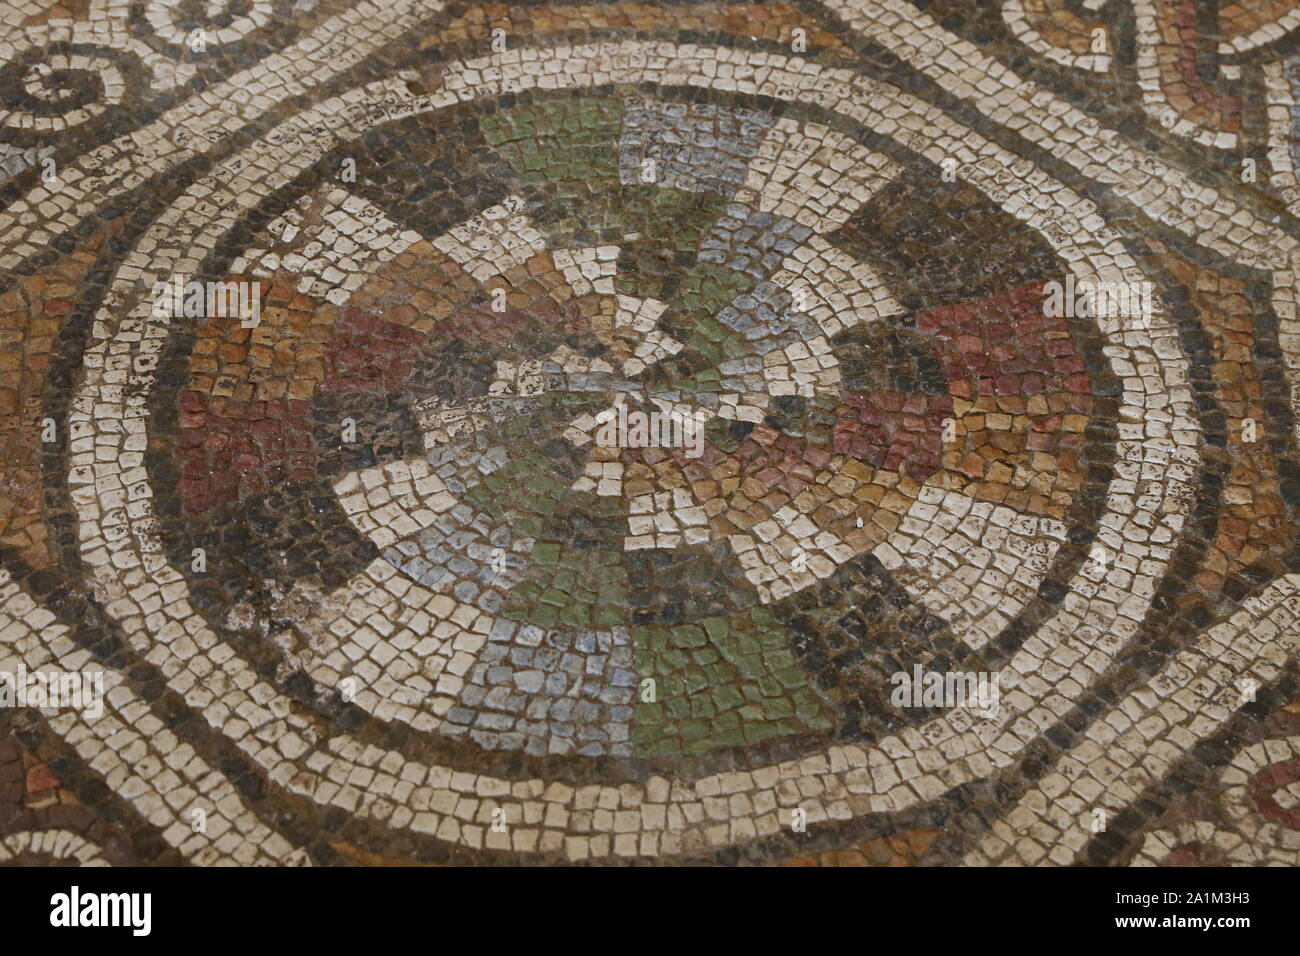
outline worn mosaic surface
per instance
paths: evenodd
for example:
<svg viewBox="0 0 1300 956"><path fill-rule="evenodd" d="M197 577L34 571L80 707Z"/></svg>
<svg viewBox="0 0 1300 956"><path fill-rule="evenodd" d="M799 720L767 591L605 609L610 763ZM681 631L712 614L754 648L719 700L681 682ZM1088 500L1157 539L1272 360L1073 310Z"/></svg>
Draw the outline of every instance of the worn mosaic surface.
<svg viewBox="0 0 1300 956"><path fill-rule="evenodd" d="M446 4L411 0L1 0L0 60L0 679L0 864L704 863L810 865L1294 865L1300 861L1300 449L1300 130L1300 6L1292 0L837 0L758 3ZM1133 290L1137 307L1101 308L1072 289ZM77 677L83 697L53 701L56 680Z"/></svg>

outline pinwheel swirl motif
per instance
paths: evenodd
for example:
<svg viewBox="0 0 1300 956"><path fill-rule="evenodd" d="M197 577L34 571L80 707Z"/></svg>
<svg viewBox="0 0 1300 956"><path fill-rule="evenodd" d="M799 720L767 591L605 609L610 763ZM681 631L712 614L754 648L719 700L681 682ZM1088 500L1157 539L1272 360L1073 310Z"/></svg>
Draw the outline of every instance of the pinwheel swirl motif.
<svg viewBox="0 0 1300 956"><path fill-rule="evenodd" d="M382 81L305 110L194 180L139 241L152 257L114 272L71 393L67 485L80 569L128 657L248 767L311 828L339 810L404 853L413 845L575 860L703 854L764 843L805 806L812 822L912 813L966 783L1015 774L1028 746L1069 716L1142 630L1193 509L1200 428L1175 325L1160 307L1147 328L1123 318L1060 319L1042 314L1042 281L1068 274L1138 281L1144 273L1099 209L1077 191L906 91L804 58L768 56L756 85L787 105L774 109L750 89L748 51L619 39L545 51L512 51L449 66L446 76ZM898 666L926 653L1017 678L998 715L853 713L866 698L886 701L861 664ZM167 830L187 858L290 859L301 836L232 793L195 789L209 774L202 754L181 768L167 807L201 805L229 826L218 842ZM153 283L193 270L262 284L262 324L155 316L145 300ZM135 670L115 682L103 720L72 715L54 728L86 757L136 745L127 718L141 706ZM15 581L5 596L17 656L34 665L85 652ZM704 423L702 439L660 441L634 427L608 441L606 425L644 411ZM965 141L982 157L949 184L937 164ZM942 189L962 216L894 215ZM1080 848L1073 817L1060 820L1059 859ZM991 248L960 242L965 218L978 216ZM121 768L155 815L158 786ZM1023 802L1048 813L1050 775ZM917 249L943 261L918 281ZM1023 848L999 833L989 858ZM636 832L614 829L613 812L641 820ZM496 808L508 815L508 832L485 829ZM681 103L682 76L702 87ZM1254 240L1268 229L1241 211Z"/></svg>
<svg viewBox="0 0 1300 956"><path fill-rule="evenodd" d="M726 197L675 297L651 295L620 268L643 238L634 232L586 246L545 233L524 196L510 195L430 240L397 225L373 202L335 186L306 197L266 228L266 245L247 249L232 270L266 283L294 283L331 321L312 404L275 399L250 412L239 396L269 397L263 385L221 396L183 394L180 499L194 515L288 479L311 477L323 430L391 428L356 411L367 401L397 401L410 431L377 458L337 470L329 482L346 519L375 545L377 557L337 589L298 584L285 600L300 610L291 658L323 689L341 688L370 714L496 749L589 755L665 755L834 729L834 706L802 670L769 608L830 577L843 565L870 553L973 649L985 645L1029 599L1063 538L1071 456L1090 409L1082 365L1063 320L1044 318L1037 284L910 317L873 268L826 239L901 171L894 161L826 128L745 111L636 100L627 105L618 176L625 185ZM696 583L704 613L694 621L625 607L641 553L659 562L705 554L720 578ZM681 643L711 645L745 689L698 720L667 705L716 672L683 658ZM732 154L698 147L690 133L736 132ZM685 139L639 134L637 124L670 119ZM638 419L664 425L608 439L607 424ZM237 324L213 322L203 335L239 339ZM939 539L925 529L938 515L949 532ZM738 605L719 583L751 594ZM1022 414L999 414L1004 399ZM1021 344L1007 347L1013 322Z"/></svg>
<svg viewBox="0 0 1300 956"><path fill-rule="evenodd" d="M206 55L238 43L268 26L274 14L286 15L290 9L285 0L185 0L179 3L139 0L128 9L105 0L91 0L85 19L57 19L9 31L0 40L0 129L21 135L53 135L81 126L111 108L123 106L134 89L146 84L161 92L194 80Z"/></svg>

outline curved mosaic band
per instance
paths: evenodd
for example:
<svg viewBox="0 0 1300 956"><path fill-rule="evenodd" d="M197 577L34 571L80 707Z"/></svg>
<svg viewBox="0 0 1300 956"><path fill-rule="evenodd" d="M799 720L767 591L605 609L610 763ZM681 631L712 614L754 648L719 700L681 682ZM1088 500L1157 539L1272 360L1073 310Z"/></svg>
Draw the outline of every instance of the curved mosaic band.
<svg viewBox="0 0 1300 956"><path fill-rule="evenodd" d="M92 867L105 867L110 865L101 855L99 847L73 831L52 829L39 831L20 831L0 838L0 865L27 856L47 856L58 861L75 861L77 866Z"/></svg>
<svg viewBox="0 0 1300 956"><path fill-rule="evenodd" d="M137 188L147 180L141 169L163 176L190 157L203 154L214 145L285 100L308 93L358 63L384 43L444 8L440 2L427 3L416 0L392 0L382 9L365 0L358 5L326 21L296 43L167 111L153 123L91 151L83 160L60 172L61 186L55 194L42 182L0 212L0 269L9 270L48 246L56 236L37 213L45 203L57 207L56 222L77 222L123 192Z"/></svg>
<svg viewBox="0 0 1300 956"><path fill-rule="evenodd" d="M1274 582L1229 619L1204 631L1192 645L1177 654L1150 680L1120 701L1110 714L1090 725L1082 742L1061 757L1054 768L967 855L964 862L971 865L1051 863L1068 866L1089 838L1096 811L1114 815L1139 798L1146 787L1161 779L1196 742L1212 735L1250 698L1243 693L1243 681L1254 687L1272 685L1300 647L1300 575L1290 574ZM1236 795L1237 818L1249 819L1242 796Z"/></svg>

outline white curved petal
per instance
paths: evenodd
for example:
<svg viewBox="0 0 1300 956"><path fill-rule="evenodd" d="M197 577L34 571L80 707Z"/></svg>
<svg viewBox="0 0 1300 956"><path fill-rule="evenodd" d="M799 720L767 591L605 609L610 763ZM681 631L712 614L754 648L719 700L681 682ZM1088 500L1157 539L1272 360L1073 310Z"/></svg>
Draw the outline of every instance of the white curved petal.
<svg viewBox="0 0 1300 956"><path fill-rule="evenodd" d="M888 542L878 545L872 552L915 600L951 625L969 647L978 649L996 636L1032 599L1065 538L1066 526L1055 519L1022 515L1007 507L979 501L958 492L925 486Z"/></svg>

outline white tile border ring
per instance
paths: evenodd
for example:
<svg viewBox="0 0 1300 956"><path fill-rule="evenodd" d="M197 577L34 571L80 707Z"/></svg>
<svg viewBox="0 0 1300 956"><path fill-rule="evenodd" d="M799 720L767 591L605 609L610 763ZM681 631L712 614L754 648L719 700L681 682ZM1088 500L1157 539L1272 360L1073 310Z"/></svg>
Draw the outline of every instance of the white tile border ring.
<svg viewBox="0 0 1300 956"><path fill-rule="evenodd" d="M1099 810L1111 816L1139 800L1144 790L1164 777L1194 744L1218 732L1245 702L1238 682L1249 679L1258 687L1275 683L1300 642L1300 573L1281 576L1227 619L1207 628L1162 666L1161 670L1125 696L1108 714L1091 723L1078 740L964 856L966 865L1071 864L1089 841L1092 815Z"/></svg>
<svg viewBox="0 0 1300 956"><path fill-rule="evenodd" d="M273 14L271 0L251 0L248 11L232 19L228 26L219 28L200 28L205 34L205 42L221 45L238 41L270 21ZM191 35L177 25L174 18L175 10L174 0L147 0L145 7L145 17L157 36L166 42L179 45L186 43ZM230 0L206 0L205 15L209 20L231 6Z"/></svg>
<svg viewBox="0 0 1300 956"><path fill-rule="evenodd" d="M1246 52L1281 39L1300 26L1300 7L1294 7L1273 21L1263 24L1249 33L1224 39L1218 45L1219 56L1228 56Z"/></svg>
<svg viewBox="0 0 1300 956"><path fill-rule="evenodd" d="M30 670L55 669L70 673L104 672L104 697L99 715L92 716L87 710L42 708L48 724L114 792L129 800L135 808L180 854L200 864L280 864L309 862L306 855L260 821L229 781L150 713L150 708L126 687L121 673L103 665L71 639L71 629L19 588L7 570L0 568L0 670L12 673L21 663ZM195 833L187 816L199 809L206 815L203 832Z"/></svg>
<svg viewBox="0 0 1300 956"><path fill-rule="evenodd" d="M1135 25L1136 63L1143 106L1148 115L1174 134L1188 138L1203 146L1222 149L1236 149L1238 142L1238 134L1207 128L1181 115L1169 101L1163 89L1158 49L1162 45L1154 0L1132 0Z"/></svg>
<svg viewBox="0 0 1300 956"><path fill-rule="evenodd" d="M79 866L90 867L106 867L110 865L103 857L99 846L74 831L60 829L19 831L0 837L0 864L25 855L48 855L57 860L76 860Z"/></svg>
<svg viewBox="0 0 1300 956"><path fill-rule="evenodd" d="M1294 136L1292 112L1296 104L1291 85L1286 75L1286 60L1276 60L1262 65L1265 90L1265 104L1268 123L1268 158L1270 169L1270 184L1278 193L1293 215L1300 215L1300 180L1291 158L1290 145Z"/></svg>
<svg viewBox="0 0 1300 956"><path fill-rule="evenodd" d="M1255 810L1247 790L1250 779L1259 771L1273 764L1300 757L1300 735L1269 738L1242 748L1221 775L1221 781L1226 787L1219 801L1233 822L1234 828L1253 844L1260 845L1285 856L1290 860L1289 865L1300 863L1300 830L1266 819Z"/></svg>
<svg viewBox="0 0 1300 956"><path fill-rule="evenodd" d="M1103 53L1078 54L1050 43L1030 24L1023 0L1002 0L1001 15L1004 22L1018 40L1031 50L1066 67L1099 73L1110 73L1111 57Z"/></svg>
<svg viewBox="0 0 1300 956"><path fill-rule="evenodd" d="M858 34L885 47L948 92L1026 140L1046 150L1086 178L1107 186L1140 214L1180 232L1194 242L1244 266L1273 272L1273 303L1280 321L1280 344L1292 376L1292 403L1296 413L1295 435L1300 442L1300 317L1296 303L1300 277L1300 240L1231 200L1231 195L1202 184L1111 130L1102 128L1094 118L1043 87L1015 73L904 0L818 0L825 10ZM1300 187L1286 151L1279 110L1292 104L1280 63L1264 65L1268 105L1271 181L1293 214L1300 215Z"/></svg>
<svg viewBox="0 0 1300 956"><path fill-rule="evenodd" d="M903 809L995 769L985 751L997 745L1002 766L1063 714L1138 628L1189 508L1198 432L1174 327L1159 310L1144 333L1111 318L1099 323L1109 341L1104 350L1124 384L1124 416L1152 423L1152 436L1121 427L1118 485L1144 485L1141 521L1111 512L1102 522L1120 534L1145 583L1093 604L1098 585L1077 575L1061 608L1007 665L1018 682L998 720L972 728L961 718L944 718L885 740L870 752L851 744L745 773L717 774L694 781L575 788L539 780L513 782L413 763L343 737L317 742L281 695L232 655L187 604L183 579L166 565L150 529L150 494L140 454L152 368L167 332L166 322L118 310L157 275L195 268L220 235L266 192L288 181L344 136L379 122L522 88L558 89L643 81L740 90L825 106L890 137L900 131L895 116L914 115L925 129L902 140L935 163L948 154L964 157L966 177L1016 217L1039 229L1078 276L1141 280L1142 274L1089 202L926 103L885 84L782 56L747 56L737 51L634 41L511 53L455 64L444 74L444 90L415 100L381 83L341 96L288 121L190 188L146 233L113 281L86 356L87 380L73 401L71 483L89 581L136 651L161 669L171 687L283 787L316 800L380 819L403 818L403 810L353 782L425 784L410 797L420 812L411 827L473 846L483 845L484 798L500 801L521 831L514 845L564 851L571 859L608 853L608 834L589 840L566 833L570 806L590 801L668 803L677 814L656 815L636 852L648 855L739 842L780 828L778 807L804 806L811 820ZM759 789L757 805L704 828L691 823L717 794L747 787ZM193 666L207 650L224 654L228 692L216 695ZM98 446L109 459L97 462L91 421L102 422L126 441ZM206 218L210 223L183 248L175 248L177 222ZM349 122L342 110L377 102L390 104L382 116ZM1048 656L1072 664L1049 683L1034 672ZM1080 638L1079 628L1089 622L1115 631L1095 646ZM113 532L101 537L100 504L109 506ZM910 787L899 780L894 763L916 772ZM321 746L302 766L293 761L312 745ZM1045 698L1036 707L1022 688L1038 689Z"/></svg>
<svg viewBox="0 0 1300 956"><path fill-rule="evenodd" d="M1251 807L1245 786L1255 773L1272 763L1300 756L1300 736L1271 738L1249 745L1236 754L1219 778L1226 787L1218 802L1231 821L1229 827L1222 827L1205 820L1191 820L1147 833L1130 866L1161 866L1170 853L1179 846L1190 842L1213 843L1232 866L1300 866L1300 831L1264 819Z"/></svg>
<svg viewBox="0 0 1300 956"><path fill-rule="evenodd" d="M1134 867L1155 867L1164 865L1170 853L1180 846L1193 842L1212 844L1221 852L1231 866L1254 866L1260 863L1258 851L1235 832L1221 828L1206 820L1188 820L1169 828L1162 828L1146 833L1139 849L1130 865Z"/></svg>
<svg viewBox="0 0 1300 956"><path fill-rule="evenodd" d="M1015 195L1013 194L1008 193L1004 198L1004 202L1010 202L1011 196ZM1066 215L1060 216L1058 216L1057 219L1061 219L1062 216L1064 218L1063 219L1069 220L1069 213L1062 211ZM1160 334L1161 330L1162 329L1158 328L1158 323L1154 329L1154 333ZM991 182L988 186L995 187L995 192L996 190L997 182ZM708 62L710 62L714 61L714 57L708 57ZM1140 408L1132 408L1132 411L1141 411ZM1086 274L1088 273L1081 270L1083 269L1080 269L1080 274ZM1125 264L1127 268L1132 268L1130 264ZM1178 520L1174 523L1176 524L1180 523L1180 515ZM1157 365L1162 363L1160 363L1157 359ZM1141 386L1139 385L1138 387L1140 391ZM992 177L996 179L998 177ZM110 389L113 386L109 386ZM1117 262L1118 260L1118 255L1117 257ZM595 82L599 82L597 81L592 81ZM1100 225L1100 221L1099 219L1099 223ZM1032 670L1032 666L1031 669L1029 670ZM1082 202L1082 200L1079 201ZM1139 364L1141 364L1140 361ZM1187 443L1190 444L1190 442ZM211 719L211 717L208 718ZM1167 458L1166 461L1167 463ZM1167 553L1166 556L1167 558Z"/></svg>
<svg viewBox="0 0 1300 956"><path fill-rule="evenodd" d="M1106 186L1139 214L1173 228L1197 243L1241 264L1263 269L1274 269L1300 246L1300 240L1233 201L1230 194L1200 183L1116 131L1102 127L1096 119L1044 87L1015 73L905 0L817 0L830 15L861 36L883 46L946 91L1010 131L1045 150L1089 180Z"/></svg>

